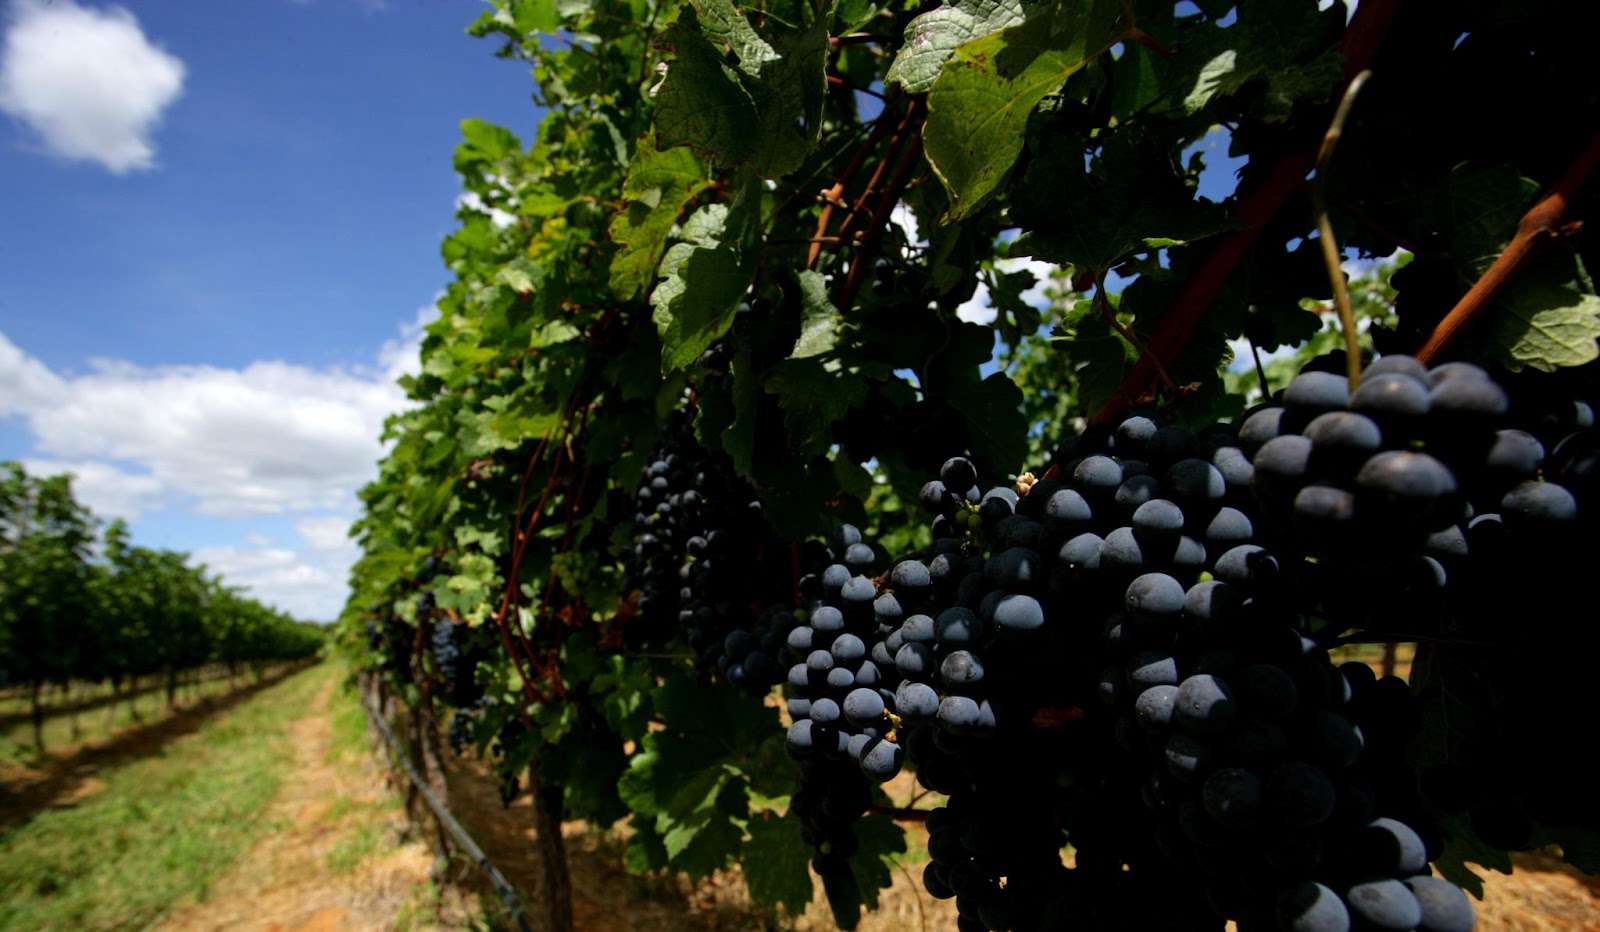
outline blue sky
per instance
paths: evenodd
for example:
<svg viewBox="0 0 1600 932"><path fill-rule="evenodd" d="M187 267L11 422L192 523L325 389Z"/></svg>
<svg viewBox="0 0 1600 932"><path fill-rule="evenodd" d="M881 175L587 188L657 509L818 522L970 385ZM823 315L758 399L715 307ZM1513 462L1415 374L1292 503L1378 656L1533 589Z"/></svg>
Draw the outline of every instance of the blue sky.
<svg viewBox="0 0 1600 932"><path fill-rule="evenodd" d="M235 0L211 4L164 0L112 4L81 0L0 0L0 206L0 459L22 459L33 472L75 471L79 496L101 515L129 517L139 542L190 551L228 579L303 617L330 618L342 603L355 489L374 474L382 418L403 402L393 378L414 365L416 328L449 278L437 250L454 225L459 182L450 165L462 118L483 117L531 139L539 119L526 66L494 57L494 41L470 38L464 30L485 6L469 0Z"/></svg>

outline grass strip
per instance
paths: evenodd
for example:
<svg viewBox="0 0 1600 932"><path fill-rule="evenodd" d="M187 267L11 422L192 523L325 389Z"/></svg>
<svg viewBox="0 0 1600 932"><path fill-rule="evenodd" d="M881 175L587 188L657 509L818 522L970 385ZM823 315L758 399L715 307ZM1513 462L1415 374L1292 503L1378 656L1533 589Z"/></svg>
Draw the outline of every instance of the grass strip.
<svg viewBox="0 0 1600 932"><path fill-rule="evenodd" d="M305 713L315 693L338 671L326 663L291 676L169 746L164 752L105 773L106 788L75 806L43 811L26 823L0 832L0 928L112 929L147 926L172 907L186 901L204 901L210 885L264 829L258 817L276 793L293 757L287 739L289 725Z"/></svg>
<svg viewBox="0 0 1600 932"><path fill-rule="evenodd" d="M105 707L78 712L80 733L76 736L71 733L71 713L52 711L42 726L47 755L59 756L63 748L71 749L80 742L103 739L128 726L158 720L169 714L164 689L155 689L137 695L132 709L126 700L122 700L109 710ZM34 750L31 722L23 721L0 727L0 748L4 748L7 759L27 765L37 765L42 762ZM223 678L202 681L197 690L187 685L180 691L179 707L190 707L196 702L196 696L206 698L224 695L251 682L248 677L242 677L235 683Z"/></svg>

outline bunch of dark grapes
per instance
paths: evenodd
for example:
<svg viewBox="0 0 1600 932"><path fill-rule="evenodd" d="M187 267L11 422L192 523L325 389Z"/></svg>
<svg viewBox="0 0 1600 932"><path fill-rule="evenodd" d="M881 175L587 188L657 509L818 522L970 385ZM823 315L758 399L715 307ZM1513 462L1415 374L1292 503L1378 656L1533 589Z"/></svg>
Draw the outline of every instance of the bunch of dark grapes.
<svg viewBox="0 0 1600 932"><path fill-rule="evenodd" d="M476 666L485 659L486 652L468 626L446 618L434 623L431 640L435 667L443 684L445 701L458 709L473 705L483 694L483 689L475 680Z"/></svg>
<svg viewBox="0 0 1600 932"><path fill-rule="evenodd" d="M387 615L379 621L368 621L366 628L369 647L381 657L380 669L394 676L398 682L407 683L411 681L411 660L415 630L397 615Z"/></svg>
<svg viewBox="0 0 1600 932"><path fill-rule="evenodd" d="M782 668L776 655L794 622L790 613L766 610L781 603L783 590L772 569L778 561L764 560L771 539L755 492L736 476L727 456L704 449L695 441L689 411L677 411L644 473L636 498L635 536L625 561L626 583L640 594L631 628L637 641L659 640L676 631L688 642L703 677L722 679L761 695L781 681Z"/></svg>
<svg viewBox="0 0 1600 932"><path fill-rule="evenodd" d="M448 744L459 755L465 753L465 749L474 742L476 721L488 710L495 706L494 698L481 694L477 699L468 705L458 706L452 715L448 731Z"/></svg>
<svg viewBox="0 0 1600 932"><path fill-rule="evenodd" d="M506 760L511 749L528 735L528 727L525 721L520 715L512 714L504 721L496 732L489 748L491 755L496 758L496 771L500 778L499 793L503 806L509 807L519 794L521 785L519 771L506 769ZM492 708L493 702L485 703L484 710Z"/></svg>
<svg viewBox="0 0 1600 932"><path fill-rule="evenodd" d="M924 874L925 887L937 898L954 897L962 929L1037 929L1082 922L1093 928L1144 928L1189 922L1181 878L1167 878L1163 896L1141 888L1150 877L1123 870L1148 852L1135 842L1149 835L1121 763L1106 759L1109 729L1094 713L1093 685L1099 680L1100 634L1112 603L1104 590L1124 573L1099 574L1098 552L1128 509L1118 504L1102 463L1084 470L1095 480L1077 489L1054 478L982 492L970 462L956 457L922 490L922 505L933 514L934 554L928 566L937 597L931 632L907 623L897 631L896 655L909 684L897 698L907 747L921 783L950 797L929 819L931 862ZM1152 561L1174 559L1183 549L1169 533ZM1076 869L1065 868L1060 853L1069 836L1079 856Z"/></svg>
<svg viewBox="0 0 1600 932"><path fill-rule="evenodd" d="M777 681L777 673L781 671L787 639L798 624L795 614L785 605L772 605L761 611L752 627L737 627L727 633L713 663L718 673L729 683L747 687L756 694L766 694Z"/></svg>
<svg viewBox="0 0 1600 932"><path fill-rule="evenodd" d="M891 592L883 592L872 577L878 557L854 526L844 524L836 535L826 568L803 581L813 597L803 611L790 615L796 622L787 633L783 656L792 662L787 669L787 710L793 722L787 736L787 749L798 765L799 785L791 804L802 824L803 838L816 849L812 866L829 890L855 883L848 860L860 847L853 825L871 805L871 785L889 780L900 770L904 755L899 745L887 738L891 725L889 709L899 677L883 648L882 629L905 609Z"/></svg>
<svg viewBox="0 0 1600 932"><path fill-rule="evenodd" d="M934 534L930 551L887 570L853 528L842 529L801 624L789 634L788 745L802 772L797 805L825 881L843 876L837 852L855 850L850 824L870 802L872 785L911 763L921 784L949 798L929 819L928 892L955 899L962 930L1216 928L1233 919L1244 929L1471 929L1474 909L1459 888L1428 873L1446 838L1440 817L1466 813L1479 836L1503 848L1527 847L1543 825L1600 824L1569 714L1548 707L1583 708L1584 670L1600 638L1562 606L1570 580L1582 578L1600 444L1588 405L1519 403L1481 369L1455 362L1430 369L1402 356L1374 362L1355 391L1330 371L1306 371L1273 403L1195 433L1144 411L1064 442L1046 476L984 491L969 460L954 458L920 491ZM1349 638L1426 641L1417 664L1462 662L1495 675L1456 686L1486 693L1496 719L1462 742L1465 756L1417 776L1412 742L1429 695L1357 662L1335 667L1327 648ZM1519 769L1507 763L1554 754L1561 766ZM1550 659L1553 643L1577 648Z"/></svg>
<svg viewBox="0 0 1600 932"><path fill-rule="evenodd" d="M680 525L682 513L697 506L700 492L685 488L690 475L691 421L685 412L675 410L650 463L643 472L635 498L634 536L624 558L625 578L629 587L639 593L632 625L635 640L656 640L672 630L680 584L678 574L691 533ZM691 493L687 504L684 500L685 492Z"/></svg>
<svg viewBox="0 0 1600 932"><path fill-rule="evenodd" d="M916 609L921 592L912 587L882 588L872 576L878 558L854 526L841 526L834 551L843 561L829 564L817 580L822 591L806 611L805 624L793 627L787 638L788 654L796 660L787 670L788 694L787 708L792 720L787 745L804 772L812 761L850 761L864 778L881 784L899 772L904 755L896 742L884 740L889 731L894 691L902 678L884 647L883 630L909 609ZM927 587L925 567L908 560L888 575L888 586L902 579L901 566L922 571L924 591Z"/></svg>

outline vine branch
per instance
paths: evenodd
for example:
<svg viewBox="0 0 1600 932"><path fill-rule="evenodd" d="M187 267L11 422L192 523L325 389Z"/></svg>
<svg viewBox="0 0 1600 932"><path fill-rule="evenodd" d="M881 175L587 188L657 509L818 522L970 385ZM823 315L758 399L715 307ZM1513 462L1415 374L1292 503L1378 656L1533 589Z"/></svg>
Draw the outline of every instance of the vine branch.
<svg viewBox="0 0 1600 932"><path fill-rule="evenodd" d="M827 230L835 206L844 204L843 194L867 159L876 148L879 142L891 129L896 127L896 122L885 113L876 122L872 130L854 153L851 161L833 185L821 192L824 205L819 215L816 230L812 238L805 268L811 269L820 255L822 242L830 240L835 243L843 241L843 231L836 237L827 237Z"/></svg>
<svg viewBox="0 0 1600 932"><path fill-rule="evenodd" d="M1576 232L1579 223L1566 220L1566 213L1570 202L1600 164L1600 131L1591 136L1587 144L1551 190L1522 217L1516 234L1505 250L1437 326L1415 356L1424 364L1431 365L1471 322L1483 314L1550 243Z"/></svg>
<svg viewBox="0 0 1600 932"><path fill-rule="evenodd" d="M882 192L867 228L860 237L860 244L850 264L850 270L837 306L844 310L852 307L866 276L867 258L873 254L890 216L911 179L912 172L922 155L922 137L918 134L909 134L909 144L905 145L888 185ZM914 100L908 109L896 142L904 139L918 108L918 102ZM841 227L841 236L855 215L851 215ZM862 202L873 188L869 185L868 192L864 192Z"/></svg>
<svg viewBox="0 0 1600 932"><path fill-rule="evenodd" d="M1313 208L1319 234L1319 243L1329 279L1346 346L1347 356L1346 364L1349 389L1353 392L1359 385L1361 373L1360 344L1338 247L1327 208L1326 181L1333 153L1342 135L1344 126L1359 91L1371 75L1370 70L1363 70L1352 79L1346 88L1331 124L1325 134L1317 157L1315 182L1313 186Z"/></svg>
<svg viewBox="0 0 1600 932"><path fill-rule="evenodd" d="M1112 421L1126 413L1134 398L1143 396L1158 377L1156 363L1174 364L1225 283L1253 245L1260 232L1302 184L1313 163L1315 152L1308 147L1290 152L1280 159L1241 201L1233 214L1243 227L1221 236L1200 269L1183 284L1149 342L1150 353L1134 366L1110 401L1093 419L1097 422ZM1339 46L1346 60L1346 84L1369 66L1398 11L1399 0L1366 0L1358 8Z"/></svg>

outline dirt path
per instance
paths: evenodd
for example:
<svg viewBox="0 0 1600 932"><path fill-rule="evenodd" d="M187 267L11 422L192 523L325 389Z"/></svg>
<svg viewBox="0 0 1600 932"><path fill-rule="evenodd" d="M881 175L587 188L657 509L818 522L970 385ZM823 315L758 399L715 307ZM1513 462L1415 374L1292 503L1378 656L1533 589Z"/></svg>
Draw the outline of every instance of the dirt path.
<svg viewBox="0 0 1600 932"><path fill-rule="evenodd" d="M339 680L331 672L290 733L293 763L282 789L264 816L269 830L228 875L218 879L205 902L170 915L158 928L175 932L254 930L265 932L423 928L464 925L464 915L453 921L435 914L428 896L432 854L420 840L401 840L405 825L393 789L385 785L378 763L370 754L342 755L335 747L331 712Z"/></svg>

